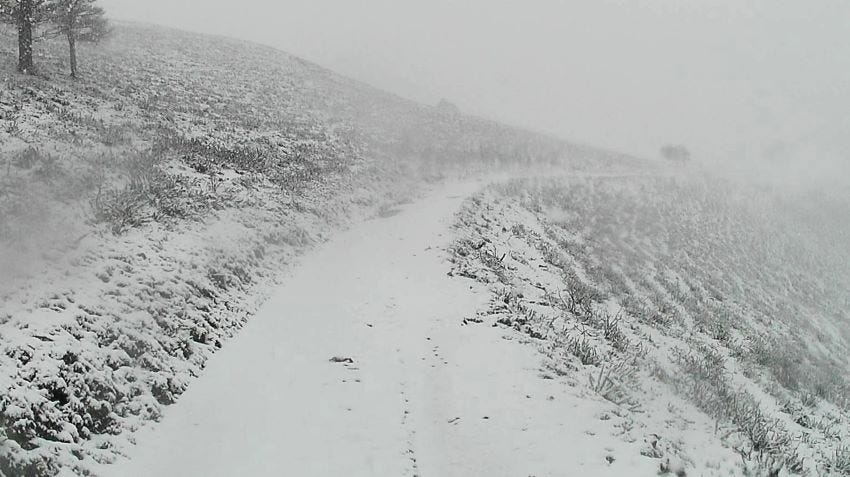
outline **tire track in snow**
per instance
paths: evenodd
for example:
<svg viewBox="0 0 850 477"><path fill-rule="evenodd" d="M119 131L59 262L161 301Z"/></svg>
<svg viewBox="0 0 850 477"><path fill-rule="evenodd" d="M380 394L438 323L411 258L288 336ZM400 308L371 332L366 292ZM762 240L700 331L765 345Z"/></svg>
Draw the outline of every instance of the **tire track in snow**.
<svg viewBox="0 0 850 477"><path fill-rule="evenodd" d="M589 442L583 430L600 426L594 416L597 406L572 399L562 382L539 378L540 354L530 346L502 339L502 329L463 327L461 322L483 307L490 296L480 284L446 277L445 248L454 237L450 229L462 201L481 185L463 184L443 188L391 217L368 221L340 234L302 260L302 264L244 329L210 361L205 373L192 384L176 405L167 409L162 422L137 433L139 446L126 450L131 460L101 470L103 475L128 476L172 475L208 477L242 475L357 476L394 475L436 476L599 475L653 475L656 469L640 461L624 458L609 466L597 443ZM333 356L350 357L353 363L328 362Z"/></svg>

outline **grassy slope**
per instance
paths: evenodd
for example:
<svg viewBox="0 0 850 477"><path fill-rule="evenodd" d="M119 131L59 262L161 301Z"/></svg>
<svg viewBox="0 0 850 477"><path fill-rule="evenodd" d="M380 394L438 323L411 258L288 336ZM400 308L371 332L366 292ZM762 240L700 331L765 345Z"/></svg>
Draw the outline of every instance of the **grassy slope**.
<svg viewBox="0 0 850 477"><path fill-rule="evenodd" d="M412 103L339 76L281 52L253 44L138 25L119 25L111 41L81 48L81 81L67 80L63 43L50 42L37 45L38 78L15 75L12 31L0 27L0 195L0 465L0 473L50 475L62 469L85 474L89 460L112 460L112 439L127 438L145 420L158 418L161 408L176 399L214 351L245 322L262 298L262 291L301 250L332 232L334 227L409 198L419 178L450 172L468 172L508 164L570 163L573 167L622 162L625 158L575 146L493 123Z"/></svg>
<svg viewBox="0 0 850 477"><path fill-rule="evenodd" d="M555 374L587 377L588 381L573 383L612 402L615 409L628 414L638 430L669 447L649 450L643 455L660 459L673 455L684 462L689 475L724 475L751 472L761 476L781 468L783 473L822 475L850 475L850 377L850 340L847 292L850 287L850 256L839 240L850 233L848 198L827 199L821 195L710 179L673 175L522 181L495 186L469 203L458 224L466 238L456 245L454 274L493 283L493 304L488 319L527 334L550 356L549 365ZM715 429L699 429L705 419L715 421ZM712 452L714 442L728 449L724 455ZM730 461L741 467L723 469Z"/></svg>

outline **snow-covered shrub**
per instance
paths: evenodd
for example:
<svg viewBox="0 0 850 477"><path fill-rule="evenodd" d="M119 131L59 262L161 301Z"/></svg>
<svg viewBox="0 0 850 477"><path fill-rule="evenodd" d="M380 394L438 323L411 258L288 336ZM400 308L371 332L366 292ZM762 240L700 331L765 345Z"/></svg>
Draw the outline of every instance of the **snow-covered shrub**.
<svg viewBox="0 0 850 477"><path fill-rule="evenodd" d="M635 386L637 368L627 360L622 360L612 364L600 364L598 374L591 374L589 378L591 388L601 396L619 406L636 407L639 403L631 397L630 388Z"/></svg>
<svg viewBox="0 0 850 477"><path fill-rule="evenodd" d="M580 362L584 365L597 365L601 363L601 359L597 347L590 342L587 337L570 337L567 342L567 350L579 359Z"/></svg>
<svg viewBox="0 0 850 477"><path fill-rule="evenodd" d="M846 445L843 445L836 448L833 453L827 456L824 469L829 475L842 476L850 476L850 446Z"/></svg>

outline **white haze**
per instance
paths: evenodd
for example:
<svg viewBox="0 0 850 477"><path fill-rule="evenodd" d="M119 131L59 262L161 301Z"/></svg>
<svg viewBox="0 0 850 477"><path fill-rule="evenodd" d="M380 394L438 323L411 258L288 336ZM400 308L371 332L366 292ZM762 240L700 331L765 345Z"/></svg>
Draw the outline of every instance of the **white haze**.
<svg viewBox="0 0 850 477"><path fill-rule="evenodd" d="M430 104L444 96L465 111L586 143L654 158L661 144L677 141L688 146L700 162L743 165L748 170L761 164L776 169L780 163L795 171L829 171L831 177L847 176L850 138L850 2L839 0L566 0L508 1L504 0L426 1L375 0L102 0L113 18L143 21L252 40L275 46L386 90Z"/></svg>

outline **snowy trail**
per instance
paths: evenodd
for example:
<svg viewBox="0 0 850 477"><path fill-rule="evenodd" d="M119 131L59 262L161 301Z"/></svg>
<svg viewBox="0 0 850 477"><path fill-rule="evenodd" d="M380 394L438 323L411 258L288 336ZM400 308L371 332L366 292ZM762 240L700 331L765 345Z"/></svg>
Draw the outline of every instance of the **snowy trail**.
<svg viewBox="0 0 850 477"><path fill-rule="evenodd" d="M339 235L306 258L256 316L213 360L177 403L166 410L162 423L138 432L139 445L130 450L130 459L102 469L105 475L150 476L442 476L654 475L657 465L640 458L619 458L611 465L604 457L619 444L595 415L600 410L599 403L573 398L563 382L539 377L540 355L534 348L502 337L505 331L485 326L461 326L462 318L471 316L486 303L486 291L471 281L448 277L443 247L450 242L452 218L463 200L482 184L468 183L441 188L392 217L367 221ZM353 359L353 363L330 362L333 356Z"/></svg>

